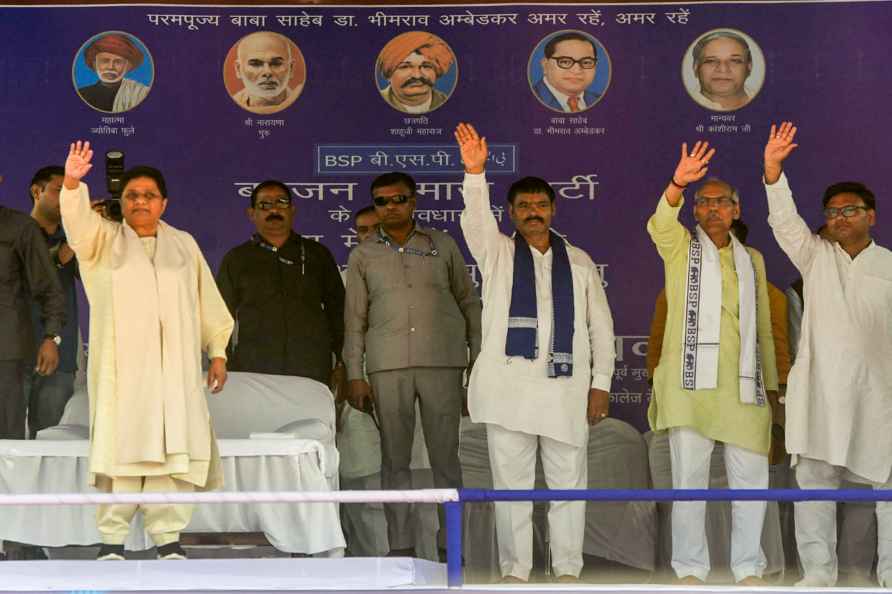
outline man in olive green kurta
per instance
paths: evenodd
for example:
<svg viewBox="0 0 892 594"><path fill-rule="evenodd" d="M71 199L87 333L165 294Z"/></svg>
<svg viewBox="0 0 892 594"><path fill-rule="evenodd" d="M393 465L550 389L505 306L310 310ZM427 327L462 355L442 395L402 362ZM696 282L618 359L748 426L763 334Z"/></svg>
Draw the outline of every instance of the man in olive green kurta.
<svg viewBox="0 0 892 594"><path fill-rule="evenodd" d="M777 379L764 260L757 250L742 247L730 234L731 222L740 216L739 198L733 187L718 179L707 180L696 192L694 213L699 228L694 236L677 220L683 204L682 189L704 177L706 165L715 153L704 143L697 143L690 155L683 144L682 158L647 227L665 266L668 314L662 353L654 375L654 395L649 408L649 422L654 430L669 430L674 488L707 488L709 484L709 464L714 441L723 442L730 487L735 488L767 488L771 414L766 398L776 398ZM698 237L715 245L703 245L703 252L717 249L721 276L721 302L717 354L717 376L713 387L684 388L682 368L685 351L685 327L690 323L688 307L691 243ZM704 582L710 569L705 530L705 502L675 503L673 506L673 568L679 578L688 583ZM765 502L732 503L731 569L737 582L746 585L759 582L766 563L760 544ZM741 297L755 314L756 354L756 398L748 403L742 389L746 375L742 371L741 341L747 325L741 322L745 310ZM753 285L741 287L741 263L752 268ZM701 299L698 315L704 317L704 303Z"/></svg>

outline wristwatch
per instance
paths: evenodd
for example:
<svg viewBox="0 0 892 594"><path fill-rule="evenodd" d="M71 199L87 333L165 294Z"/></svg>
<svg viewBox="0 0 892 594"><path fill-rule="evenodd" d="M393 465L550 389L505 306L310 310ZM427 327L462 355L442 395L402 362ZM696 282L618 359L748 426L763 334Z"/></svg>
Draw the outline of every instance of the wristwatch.
<svg viewBox="0 0 892 594"><path fill-rule="evenodd" d="M47 334L44 337L45 340L50 340L56 344L57 346L61 345L62 340L61 336L57 335Z"/></svg>

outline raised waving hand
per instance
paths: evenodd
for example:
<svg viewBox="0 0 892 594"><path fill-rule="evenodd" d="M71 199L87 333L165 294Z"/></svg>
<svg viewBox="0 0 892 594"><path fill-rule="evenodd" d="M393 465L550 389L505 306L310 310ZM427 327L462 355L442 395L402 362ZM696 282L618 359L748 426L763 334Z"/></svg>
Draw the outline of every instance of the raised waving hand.
<svg viewBox="0 0 892 594"><path fill-rule="evenodd" d="M69 154L65 163L65 175L63 183L65 187L72 190L77 188L80 181L92 168L92 163L93 151L91 150L89 141L79 141L71 143Z"/></svg>
<svg viewBox="0 0 892 594"><path fill-rule="evenodd" d="M481 137L471 124L461 123L457 127L455 133L455 137L459 145L461 156L463 162L467 173L478 174L483 172L488 155L488 149L485 137Z"/></svg>
<svg viewBox="0 0 892 594"><path fill-rule="evenodd" d="M708 164L717 151L714 147L710 149L708 141L697 141L689 153L687 143L681 145L680 158L665 192L667 198L672 206L677 206L682 196L681 191L690 184L698 181L704 177L708 170Z"/></svg>
<svg viewBox="0 0 892 594"><path fill-rule="evenodd" d="M787 121L778 126L772 124L764 152L764 170L766 183L770 185L778 180L783 169L783 161L799 146L793 142L798 129L791 122Z"/></svg>

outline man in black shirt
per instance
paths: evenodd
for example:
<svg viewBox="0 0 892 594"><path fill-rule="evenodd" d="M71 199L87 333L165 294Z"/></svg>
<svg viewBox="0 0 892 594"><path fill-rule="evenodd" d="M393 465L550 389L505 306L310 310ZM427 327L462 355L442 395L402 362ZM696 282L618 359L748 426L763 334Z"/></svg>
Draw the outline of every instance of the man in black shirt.
<svg viewBox="0 0 892 594"><path fill-rule="evenodd" d="M33 203L31 215L40 227L64 297L66 321L60 333L59 364L54 374L42 375L33 369L25 370L25 399L28 412L28 436L33 439L39 430L57 425L63 414L66 403L73 394L78 350L78 313L75 281L79 278L77 261L68 243L61 223L60 200L64 168L60 166L46 166L38 170L33 177L29 189ZM40 304L33 299L31 309L33 335L39 345L46 333L41 316Z"/></svg>
<svg viewBox="0 0 892 594"><path fill-rule="evenodd" d="M278 181L268 179L254 188L247 213L257 230L250 240L234 248L224 256L217 277L218 288L238 325L229 347L229 370L300 376L316 380L333 387L343 381L343 366L341 359L344 331L344 290L337 265L330 251L319 243L302 237L292 230L295 209L288 186ZM333 355L338 363L333 370Z"/></svg>
<svg viewBox="0 0 892 594"><path fill-rule="evenodd" d="M32 298L39 304L45 337L39 342L36 358L36 372L41 375L51 375L56 369L59 359L58 346L61 341L60 335L65 321L65 307L63 295L40 228L27 214L0 206L0 338L0 402L0 439L23 439L25 435L25 405L23 390L26 361L33 360L35 342L32 332L30 311Z"/></svg>

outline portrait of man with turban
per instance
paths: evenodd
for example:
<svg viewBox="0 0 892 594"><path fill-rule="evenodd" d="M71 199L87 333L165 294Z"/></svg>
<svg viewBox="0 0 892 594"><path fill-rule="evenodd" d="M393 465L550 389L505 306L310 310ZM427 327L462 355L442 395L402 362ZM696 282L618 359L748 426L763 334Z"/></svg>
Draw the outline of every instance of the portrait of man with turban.
<svg viewBox="0 0 892 594"><path fill-rule="evenodd" d="M83 56L86 67L93 72L98 79L95 83L77 87L77 92L84 101L95 109L104 112L116 113L129 111L141 103L149 93L153 73L150 69L149 84L145 84L128 75L143 64L147 56L134 42L135 38L124 32L107 32L96 36L85 44ZM77 59L75 65L75 85L78 81ZM150 56L147 63L151 70L152 65Z"/></svg>
<svg viewBox="0 0 892 594"><path fill-rule="evenodd" d="M423 114L435 110L444 104L455 85L455 55L449 46L438 36L422 31L405 32L390 40L380 52L376 66L379 81L386 80L386 85L379 89L384 100L394 108L404 113Z"/></svg>

